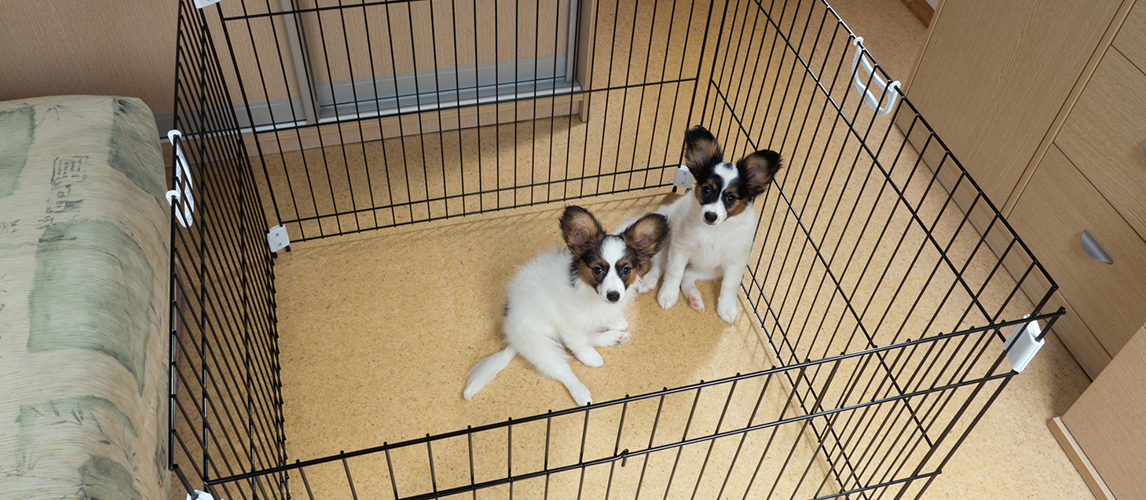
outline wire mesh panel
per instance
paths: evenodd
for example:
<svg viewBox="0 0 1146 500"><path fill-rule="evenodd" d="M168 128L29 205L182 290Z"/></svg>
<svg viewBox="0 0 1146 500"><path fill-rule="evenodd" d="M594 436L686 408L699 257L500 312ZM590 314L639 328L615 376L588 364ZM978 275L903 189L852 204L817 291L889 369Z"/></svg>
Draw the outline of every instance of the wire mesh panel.
<svg viewBox="0 0 1146 500"><path fill-rule="evenodd" d="M972 380L953 378L918 384L908 391L886 391L889 380L881 362L915 357L927 364L940 360L938 345L950 341L981 341L997 335L998 329L979 329L828 358L615 401L362 450L209 482L212 493L225 498L241 498L249 491L271 490L278 474L289 474L295 497L320 498L360 496L404 499L457 498L753 498L875 498L922 491L916 480L928 480L940 471L922 468L922 460L941 461L934 446L949 433L927 435L930 416L910 410L933 395L953 392L998 394L1013 373L997 351L989 361L990 371ZM818 395L802 404L800 394ZM984 403L967 410L978 413Z"/></svg>
<svg viewBox="0 0 1146 500"><path fill-rule="evenodd" d="M233 0L196 12L185 1L181 9L177 115L201 185L200 224L177 233L173 334L174 428L175 462L192 470L219 498L306 497L481 498L910 498L920 496L1014 374L1003 339L1032 320L1050 326L1061 312L1045 310L1054 283L934 133L833 10L824 1L404 0L370 2ZM283 222L294 242L502 209L667 186L680 159L682 132L695 123L709 128L732 155L765 148L781 152L786 166L756 203L760 223L743 288L755 323L777 360L775 369L322 458L288 464L283 444L271 257L260 240L266 227ZM1015 255L1028 266L1002 268ZM919 152L903 136L923 137Z"/></svg>
<svg viewBox="0 0 1146 500"><path fill-rule="evenodd" d="M182 131L182 138L175 138L173 146L186 155L191 179L191 203L195 208L185 227L173 222L172 242L170 464L183 476L201 481L281 465L285 460L276 336L272 262L264 235L264 217L243 146L212 41L204 29L205 17L187 1L180 5L178 41L175 128Z"/></svg>
<svg viewBox="0 0 1146 500"><path fill-rule="evenodd" d="M277 4L250 0L221 3L212 14L221 34L215 35L234 57L231 85L247 104L238 109L239 121L254 124L257 178L267 200L268 224L284 223L295 241L461 215L665 185L680 153L679 132L687 127L711 5L700 1L602 2L591 1L441 0ZM329 107L316 103L317 115L311 119L289 102L307 101L306 88L331 95ZM301 32L297 59L285 47L286 32Z"/></svg>
<svg viewBox="0 0 1146 500"><path fill-rule="evenodd" d="M736 150L772 149L783 152L788 163L761 201L757 248L744 289L780 363L791 364L923 339L943 339L888 356L880 353L869 359L878 375L866 380L855 370L833 385L821 382L839 374L817 368L801 373L809 384L793 383L802 412L812 414L820 408L842 405L857 392L879 398L928 391L884 409L828 417L810 424L826 459L838 474L842 491L860 491L899 480L910 498L926 486L908 481L937 473L952 444L946 438L969 430L1004 384L988 383L998 376L1007 332L997 328L1001 324L1022 324L1024 316L1058 317L1044 307L1054 289L1053 282L906 98L898 94L877 63L869 74L860 63L871 57L828 5L821 2L761 2L745 0L729 2L714 52L716 56L700 120ZM1010 276L1002 261L1022 253L1029 264ZM927 138L919 152L906 143L903 136L922 133ZM967 215L977 211L988 213L976 228ZM903 101L893 113L884 113L898 97ZM951 194L963 190L973 194L958 200ZM856 87L868 89L867 103Z"/></svg>

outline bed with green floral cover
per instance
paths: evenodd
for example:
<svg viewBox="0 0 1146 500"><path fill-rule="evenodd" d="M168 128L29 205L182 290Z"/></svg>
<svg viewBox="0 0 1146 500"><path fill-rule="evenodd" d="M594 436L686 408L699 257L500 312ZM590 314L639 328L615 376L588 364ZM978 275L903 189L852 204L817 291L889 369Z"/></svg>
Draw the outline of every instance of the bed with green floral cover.
<svg viewBox="0 0 1146 500"><path fill-rule="evenodd" d="M59 96L0 102L0 498L34 498L167 499L170 491L167 454L169 211L165 197L164 164L154 120L150 109L138 99L96 96Z"/></svg>

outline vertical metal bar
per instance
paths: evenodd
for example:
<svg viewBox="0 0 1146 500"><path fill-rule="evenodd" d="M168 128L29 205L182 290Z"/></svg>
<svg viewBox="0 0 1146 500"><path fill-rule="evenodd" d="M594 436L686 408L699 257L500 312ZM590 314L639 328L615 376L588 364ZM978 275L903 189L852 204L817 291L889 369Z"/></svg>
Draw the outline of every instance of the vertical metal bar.
<svg viewBox="0 0 1146 500"><path fill-rule="evenodd" d="M346 483L351 485L351 499L358 500L358 491L354 491L354 479L351 475L351 468L350 463L346 463L346 456L343 456L343 468L346 472ZM346 453L346 452L338 450L339 455Z"/></svg>
<svg viewBox="0 0 1146 500"><path fill-rule="evenodd" d="M190 499L194 500L198 498L198 494L195 489L190 483L183 473L178 464L170 464L169 470L174 472L179 480L183 485L187 492Z"/></svg>
<svg viewBox="0 0 1146 500"><path fill-rule="evenodd" d="M548 416L546 419L546 428L545 451L543 465L543 469L547 472L545 476L544 499L548 500L549 496L549 488L551 475L548 471L549 467L550 441L551 437L551 425L552 417ZM548 414L552 414L552 410L548 410ZM472 452L471 454L471 462L472 460ZM472 476L471 478L471 485L472 483ZM476 498L476 491L475 493L475 500Z"/></svg>
<svg viewBox="0 0 1146 500"><path fill-rule="evenodd" d="M305 471L305 467L298 467L298 471L302 480L309 499L314 500L314 496L306 476ZM296 459L295 464L299 463L299 460Z"/></svg>
<svg viewBox="0 0 1146 500"><path fill-rule="evenodd" d="M420 146L421 161L423 173L423 193L427 211L427 220L433 217L429 193L429 178L426 163L426 154L425 131L422 124L423 109L421 101L421 86L417 77L418 60L417 49L420 44L415 42L414 37L413 15L411 3L406 3L408 25L410 32L411 60L415 74L414 80L415 90L415 98L418 112L416 116L418 125L417 130ZM413 203L410 199L411 205L409 209L413 210ZM435 82L437 72L435 67ZM407 183L411 182L407 177Z"/></svg>
<svg viewBox="0 0 1146 500"><path fill-rule="evenodd" d="M571 85L575 84L575 47L577 43L577 32L578 0L569 0L569 7L567 23L567 43L565 53L565 81ZM554 83L556 86L556 78Z"/></svg>
<svg viewBox="0 0 1146 500"><path fill-rule="evenodd" d="M690 104L688 115L689 119L689 123L698 123L704 119L703 110L699 120L693 120L692 118L696 101L696 94L699 90L702 83L700 73L704 65L707 44L709 36L709 30L712 24L712 14L713 8L716 2L710 2L708 14L706 17L706 23L696 72L697 76L697 80L694 89L692 101ZM716 69L714 62L708 76L707 82L702 82L706 90L704 101L706 106L711 88L714 84L712 70ZM723 34L727 8L721 10L721 19L716 42L716 46L719 47Z"/></svg>
<svg viewBox="0 0 1146 500"><path fill-rule="evenodd" d="M393 184L388 166L388 161L384 146L386 138L383 114L381 108L381 101L377 87L378 83L377 72L375 68L372 43L367 43L367 54L370 66L371 82L377 116L379 132L379 144L382 148L382 168L385 173L386 180L387 198L391 215L391 226L397 223L393 189ZM363 22L366 39L373 42L373 38L370 33L369 12L364 4L362 8ZM377 210L373 210L375 221L377 227ZM400 110L400 104L396 96L396 109ZM371 196L372 206L376 206L373 202L373 192L371 188ZM397 94L397 88L395 84L395 94ZM399 115L396 120L402 120ZM369 181L369 172L366 173Z"/></svg>
<svg viewBox="0 0 1146 500"><path fill-rule="evenodd" d="M626 401L622 407L622 411L618 426L613 455L615 457L620 449L619 445L624 426L624 422L627 411L628 402ZM611 491L612 482L615 469L616 463L615 461L610 463L610 470L606 489L605 498L609 498L609 494ZM625 400L629 399L629 395L625 394Z"/></svg>
<svg viewBox="0 0 1146 500"><path fill-rule="evenodd" d="M513 486L512 455L512 418L507 418L507 424L507 479L509 479L509 493L510 499L512 499L514 490Z"/></svg>
<svg viewBox="0 0 1146 500"><path fill-rule="evenodd" d="M585 415L581 439L579 456L578 457L578 464L584 464L584 453L590 410L585 410L583 414ZM581 466L580 471L580 475L577 498L579 500L582 496L584 482L585 468Z"/></svg>
<svg viewBox="0 0 1146 500"><path fill-rule="evenodd" d="M318 124L318 118L316 112L317 105L314 100L313 87L310 82L307 70L309 59L306 55L306 47L301 43L302 35L302 26L297 21L294 12L293 0L280 0L283 11L288 13L283 16L286 32L294 66L305 118L307 124ZM252 129L256 125L251 123Z"/></svg>
<svg viewBox="0 0 1146 500"><path fill-rule="evenodd" d="M393 468L390 454L389 449L386 449L384 453L385 455L393 492L395 500L399 498L398 490L396 484L396 479ZM384 441L383 446L387 445ZM471 455L471 462L472 460L472 453Z"/></svg>
<svg viewBox="0 0 1146 500"><path fill-rule="evenodd" d="M438 490L437 485L436 477L436 473L434 465L434 460L433 456L432 451L431 441L427 440L426 443L428 460L430 471L431 478L432 492L436 494ZM428 438L431 436L427 433L426 436Z"/></svg>
<svg viewBox="0 0 1146 500"><path fill-rule="evenodd" d="M467 440L467 446L469 462L469 469L470 485L472 488L475 484L474 457L473 459L472 427L468 425L466 434ZM474 500L477 498L476 491L477 491L475 487L471 492Z"/></svg>
<svg viewBox="0 0 1146 500"><path fill-rule="evenodd" d="M484 185L482 172L484 168L481 139L481 105L475 106L475 119L476 123L475 132L477 137L476 144L478 163L477 167L478 173L478 187L476 191L478 198L478 208L479 212L484 212ZM473 14L474 46L475 84L475 96L480 99L480 73L478 69L480 64L478 45L477 0L472 0ZM496 112L496 102L494 105Z"/></svg>
<svg viewBox="0 0 1146 500"><path fill-rule="evenodd" d="M366 152L365 146L366 138L362 124L363 120L360 105L361 101L357 92L357 87L350 49L345 14L347 9L343 8L342 0L338 0L339 11L339 19L342 25L344 48L346 54L351 93L355 111L355 123L358 129L358 141L362 154L362 159L371 209L374 205L369 166L369 157ZM349 170L349 162L346 152L347 146L344 141L341 145L347 176L347 189L352 203L353 216L355 220L355 230L361 230L360 216L356 200L354 187ZM377 227L376 211L370 210L374 218L374 227ZM340 118L336 102L334 110L336 118ZM331 82L331 94L334 95L334 82ZM372 82L376 79L372 71L370 77ZM339 129L341 138L341 125L337 125ZM365 24L365 7L363 7L364 15ZM377 95L374 95L375 100L377 104Z"/></svg>

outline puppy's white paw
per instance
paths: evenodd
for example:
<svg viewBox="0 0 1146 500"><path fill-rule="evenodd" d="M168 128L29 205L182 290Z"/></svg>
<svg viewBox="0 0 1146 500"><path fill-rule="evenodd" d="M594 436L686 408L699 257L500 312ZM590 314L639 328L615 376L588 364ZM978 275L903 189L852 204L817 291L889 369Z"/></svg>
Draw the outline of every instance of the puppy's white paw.
<svg viewBox="0 0 1146 500"><path fill-rule="evenodd" d="M688 300L690 308L694 310L702 313L705 309L704 301L700 295L688 295Z"/></svg>
<svg viewBox="0 0 1146 500"><path fill-rule="evenodd" d="M726 300L722 301L718 301L717 312L719 317L726 322L731 324L735 322L739 314L739 307L735 300Z"/></svg>
<svg viewBox="0 0 1146 500"><path fill-rule="evenodd" d="M608 326L608 330L618 330L620 331L627 330L630 325L626 320L622 318L618 321Z"/></svg>
<svg viewBox="0 0 1146 500"><path fill-rule="evenodd" d="M611 330L604 333L605 339L608 343L605 345L619 345L627 343L632 340L632 335L625 331Z"/></svg>
<svg viewBox="0 0 1146 500"><path fill-rule="evenodd" d="M568 387L571 395L579 407L580 406L585 406L592 403L592 397L589 389L582 384L578 384L580 387Z"/></svg>
<svg viewBox="0 0 1146 500"><path fill-rule="evenodd" d="M667 287L662 287L658 295L658 302L661 307L666 310L672 308L678 300L679 294L675 289L670 289Z"/></svg>
<svg viewBox="0 0 1146 500"><path fill-rule="evenodd" d="M588 367L598 367L603 366L604 362L603 357L594 349L590 347L585 347L574 352L575 357Z"/></svg>
<svg viewBox="0 0 1146 500"><path fill-rule="evenodd" d="M656 280L650 280L646 278L638 278L636 285L638 293L643 294L652 291L656 286Z"/></svg>

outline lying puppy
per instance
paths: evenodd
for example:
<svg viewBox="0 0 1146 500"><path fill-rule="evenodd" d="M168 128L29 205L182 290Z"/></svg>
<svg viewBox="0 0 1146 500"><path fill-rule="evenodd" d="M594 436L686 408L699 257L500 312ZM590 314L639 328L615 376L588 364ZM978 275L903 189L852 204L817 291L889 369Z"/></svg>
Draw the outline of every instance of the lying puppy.
<svg viewBox="0 0 1146 500"><path fill-rule="evenodd" d="M669 231L667 219L661 214L646 214L617 235L606 234L591 213L577 206L568 206L560 219L560 227L567 247L542 254L520 269L510 285L503 324L507 348L482 360L470 371L464 394L467 401L488 384L518 354L533 364L542 375L562 382L579 406L592 403L590 390L576 378L567 361L565 346L586 366L600 367L605 361L593 347L623 344L631 339L625 317L625 307L637 293L629 288L650 268L653 257L659 250Z"/></svg>

